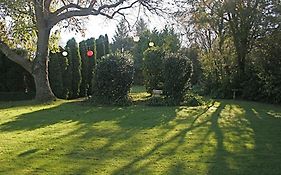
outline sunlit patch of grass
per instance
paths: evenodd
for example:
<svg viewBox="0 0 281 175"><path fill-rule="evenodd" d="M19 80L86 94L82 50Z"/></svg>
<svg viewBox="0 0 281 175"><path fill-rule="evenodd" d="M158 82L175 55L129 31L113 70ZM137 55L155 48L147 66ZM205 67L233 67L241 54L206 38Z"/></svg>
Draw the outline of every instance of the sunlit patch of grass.
<svg viewBox="0 0 281 175"><path fill-rule="evenodd" d="M132 101L139 104L146 101L151 95L152 94L147 93L145 88L142 86L133 86L130 92L130 96L132 99Z"/></svg>
<svg viewBox="0 0 281 175"><path fill-rule="evenodd" d="M215 101L204 106L192 107L185 106L171 107L150 107L140 104L133 105L128 107L113 107L93 106L76 101L66 101L60 100L50 104L33 104L33 102L12 102L8 104L0 104L0 174L142 174L271 174L280 174L281 154L281 144L280 139L281 127L281 120L277 117L281 112L281 108L277 106L248 102L227 100ZM142 98L146 96L140 91L133 94Z"/></svg>
<svg viewBox="0 0 281 175"><path fill-rule="evenodd" d="M273 117L277 118L281 118L281 113L278 113L273 111L270 111L266 113Z"/></svg>
<svg viewBox="0 0 281 175"><path fill-rule="evenodd" d="M133 101L133 102L137 102L140 103L141 102L145 102L151 95L149 93L143 92L141 93L131 93L130 95Z"/></svg>

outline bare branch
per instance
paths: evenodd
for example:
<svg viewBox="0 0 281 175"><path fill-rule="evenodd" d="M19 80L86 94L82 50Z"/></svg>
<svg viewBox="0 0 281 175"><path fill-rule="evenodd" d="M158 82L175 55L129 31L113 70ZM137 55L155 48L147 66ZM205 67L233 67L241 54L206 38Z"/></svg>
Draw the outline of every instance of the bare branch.
<svg viewBox="0 0 281 175"><path fill-rule="evenodd" d="M128 6L122 7L115 11L111 16L112 19L116 14L120 14L120 11L131 8L137 3L140 1L137 0L135 1Z"/></svg>
<svg viewBox="0 0 281 175"><path fill-rule="evenodd" d="M46 14L49 14L50 10L50 7L52 0L45 0L44 3L44 10Z"/></svg>
<svg viewBox="0 0 281 175"><path fill-rule="evenodd" d="M120 14L122 10L128 9L132 7L137 3L141 1L140 0L136 0L127 6L120 7L120 8L116 10L111 14L103 12L103 10L107 9L112 9L117 7L125 2L125 0L120 0L117 2L109 5L107 4L101 6L97 9L94 9L93 7L95 3L95 0L93 0L90 4L88 8L84 8L79 5L71 3L62 7L52 14L52 15L49 22L50 27L54 26L55 25L59 22L66 19L73 17L95 15L101 15L111 19L117 14ZM74 10L69 10L69 9L73 9Z"/></svg>
<svg viewBox="0 0 281 175"><path fill-rule="evenodd" d="M96 3L97 1L96 0L92 0L88 8L93 8L93 7Z"/></svg>
<svg viewBox="0 0 281 175"><path fill-rule="evenodd" d="M51 14L54 15L58 15L62 13L64 11L72 8L79 9L77 10L83 9L80 5L71 3L69 4L68 4L60 8L53 13Z"/></svg>
<svg viewBox="0 0 281 175"><path fill-rule="evenodd" d="M116 3L110 4L111 5L106 4L99 7L98 10L99 11L101 11L105 9L109 9L114 8L120 5L126 1L124 0L120 0Z"/></svg>

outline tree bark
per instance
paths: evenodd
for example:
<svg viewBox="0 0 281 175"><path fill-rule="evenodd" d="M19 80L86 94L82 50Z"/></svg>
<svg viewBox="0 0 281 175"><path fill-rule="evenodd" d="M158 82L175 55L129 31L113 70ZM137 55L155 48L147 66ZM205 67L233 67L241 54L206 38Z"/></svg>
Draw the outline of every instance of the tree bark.
<svg viewBox="0 0 281 175"><path fill-rule="evenodd" d="M7 57L8 58L12 61L13 61L18 64L20 65L26 70L30 73L31 73L32 69L32 62L25 57L20 55L16 54L15 50L13 50L6 44L0 39L0 49Z"/></svg>
<svg viewBox="0 0 281 175"><path fill-rule="evenodd" d="M55 100L56 98L51 89L49 81L48 72L48 67L49 57L48 59L49 54L48 45L49 41L50 29L48 28L44 28L44 26L40 26L40 30L38 32L37 51L33 66L32 73L32 74L34 78L36 89L36 95L35 99L42 102Z"/></svg>

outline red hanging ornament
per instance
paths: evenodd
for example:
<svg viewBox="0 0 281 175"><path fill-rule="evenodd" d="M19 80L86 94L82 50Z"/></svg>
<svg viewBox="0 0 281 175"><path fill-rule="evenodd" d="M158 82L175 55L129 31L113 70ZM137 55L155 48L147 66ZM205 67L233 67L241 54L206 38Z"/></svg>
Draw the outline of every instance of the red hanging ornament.
<svg viewBox="0 0 281 175"><path fill-rule="evenodd" d="M91 50L89 50L88 52L87 50L87 55L88 57L92 57L94 54L95 53Z"/></svg>

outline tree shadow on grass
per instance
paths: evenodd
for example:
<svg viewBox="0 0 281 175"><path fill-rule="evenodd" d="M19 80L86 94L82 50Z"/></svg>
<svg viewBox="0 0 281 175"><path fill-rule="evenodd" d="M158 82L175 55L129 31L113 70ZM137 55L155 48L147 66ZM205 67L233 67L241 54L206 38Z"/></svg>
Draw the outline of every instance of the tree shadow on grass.
<svg viewBox="0 0 281 175"><path fill-rule="evenodd" d="M165 141L158 143L151 149L134 159L124 166L116 170L113 174L143 174L151 173L148 167L158 162L160 162L174 155L179 154L175 151L185 143L186 135L198 128L207 126L208 130L202 138L203 140L208 138L212 134L214 134L215 142L214 156L204 163L208 164L209 164L207 172L198 172L195 168L189 169L186 166L190 163L185 162L185 165L177 166L181 164L180 160L171 163L166 173L171 174L196 174L200 173L205 174L264 174L280 174L280 167L281 161L280 157L281 153L281 144L280 137L281 129L280 116L279 118L280 112L268 109L261 111L265 107L254 104L253 106L249 106L250 102L239 102L222 100L219 106L215 106L215 109L207 119L202 120L202 115L206 115L210 109L203 110L203 113L198 112L199 116L195 116L193 121L181 120L177 122L186 122L191 125L182 130L181 130ZM247 146L249 141L245 135L251 137L251 129L254 133L255 149L251 151ZM204 146L203 141L194 146L192 149L201 149ZM163 148L167 147L167 145L173 145L168 149L163 152ZM169 128L171 129L165 133L168 134L172 132L173 128ZM257 112L254 116L253 109L257 111ZM204 158L202 158L201 163L204 162ZM204 152L199 156L204 156ZM273 114L278 117L272 117ZM190 150L186 152L191 152L194 150ZM255 116L259 114L259 117ZM234 135L233 139L231 135Z"/></svg>
<svg viewBox="0 0 281 175"><path fill-rule="evenodd" d="M26 130L30 131L63 122L75 122L80 125L67 135L61 136L61 139L66 138L61 144L67 145L67 150L61 155L62 159L62 164L69 160L80 164L82 164L66 171L65 174L84 174L95 171L92 166L93 162L98 168L111 166L108 161L126 157L132 161L127 161L121 165L115 165L115 171L111 174L152 174L155 172L155 163L164 161L168 158L172 161L165 170L164 174L255 174L280 174L280 170L279 166L281 163L280 157L281 153L280 128L281 125L279 115L281 110L264 109L258 105L248 105L252 103L229 101L223 101L219 104L196 112L192 117L175 118L180 108L172 107L167 107L163 108L159 107L136 106L126 107L95 107L82 105L81 103L71 103L65 104L52 108L18 116L14 120L0 125L0 131L7 132ZM187 135L192 132L199 134L198 128L206 128L201 138L198 136L202 141L193 145L192 150L186 150L180 154L188 154L196 149L200 149L198 152L202 151L204 140L208 141L210 135L213 134L215 140L214 153L208 162L204 162L204 157L196 157L195 160L173 158L173 156L178 154L177 150L184 150L186 142L194 140L187 140ZM255 145L254 149L250 150L243 147L243 134L248 132L248 130L253 130ZM148 139L157 138L166 138L154 141L150 148L141 152L146 147L145 142L140 142L146 138L146 132L153 132L153 128L161 128L161 133L156 133L154 137L147 137ZM194 163L208 164L208 168L206 172L200 172L195 167L188 168L189 162ZM117 130L109 127L100 129L94 126L100 122L112 122L119 127ZM226 141L228 145L241 147L239 152L231 153L226 146ZM229 133L239 135L238 139L233 141L229 140ZM99 147L88 147L90 145L104 140L106 141ZM220 120L226 117L229 118L227 125ZM232 113L237 108L244 113ZM177 131L177 125L186 125ZM175 122L175 126L169 124L169 122ZM223 114L226 110L229 110L227 115ZM27 151L27 155L33 155L31 150L31 154ZM207 155L202 152L200 156ZM20 156L21 159L26 156ZM233 162L232 166L229 160ZM41 169L45 169L43 165Z"/></svg>
<svg viewBox="0 0 281 175"><path fill-rule="evenodd" d="M263 104L255 103L257 104L251 104L245 102L236 105L238 105L245 110L245 117L249 123L249 128L253 129L253 137L255 145L251 152L252 161L248 163L247 171L246 169L245 172L248 173L250 168L252 174L262 174L266 175L267 174L276 175L281 173L281 136L280 138L281 130L281 118L278 116L281 116L281 106L275 106Z"/></svg>
<svg viewBox="0 0 281 175"><path fill-rule="evenodd" d="M72 102L55 107L17 116L14 120L0 125L0 131L6 132L21 131L31 131L63 122L77 122L80 126L79 128L74 130L66 135L61 136L63 137L67 137L71 135L80 135L76 137L75 142L67 143L63 143L66 145L71 144L71 149L62 156L72 160L82 161L96 157L100 163L119 155L125 153L126 144L123 148L112 150L112 146L116 144L124 141L124 143L129 139L142 130L148 130L157 127L165 126L176 117L176 107L163 107L165 108L157 107L138 106L124 107L98 107L86 106L76 102ZM129 166L145 158L150 156L161 147L174 141L179 138L184 137L188 131L207 123L209 121L205 121L197 124L193 122L192 126L183 130L166 142L160 143L153 149L147 153L142 157L136 159L128 166L124 167L125 171L133 168ZM84 143L88 142L93 138L104 138L109 139L107 143L99 149L92 150L87 149L87 150L82 149ZM113 121L123 129L118 131L112 130L98 130L92 127L95 124L101 122L105 122L108 121ZM144 146L136 141L130 148L137 149ZM86 172L87 166L83 165L83 172ZM80 172L81 167L74 171ZM159 160L165 157L160 155ZM166 134L174 128L169 129L171 130L167 130ZM182 165L178 165L177 168L182 167ZM90 165L87 169L91 169ZM171 166L171 174L173 170ZM176 170L179 172L183 170ZM182 124L185 121L181 121Z"/></svg>
<svg viewBox="0 0 281 175"><path fill-rule="evenodd" d="M209 133L213 133L215 134L216 142L216 147L214 157L214 161L213 165L209 168L208 174L223 174L227 172L229 172L229 168L225 160L225 158L227 155L227 153L224 147L224 135L219 125L219 121L218 121L221 116L221 113L224 108L225 108L226 104L222 102L221 102L220 106L217 109L212 115L211 118L211 125Z"/></svg>
<svg viewBox="0 0 281 175"><path fill-rule="evenodd" d="M69 121L72 122L78 122L78 124L90 124L97 123L103 121L114 121L118 123L121 127L126 128L136 128L140 129L145 128L150 128L167 123L175 117L175 107L170 107L163 109L159 108L159 109L152 107L141 106L121 107L98 107L94 106L84 105L80 102L70 102L49 109L45 109L21 115L17 116L14 120L4 123L0 125L0 131L5 131L30 130L34 130L39 128L43 128L57 123Z"/></svg>
<svg viewBox="0 0 281 175"><path fill-rule="evenodd" d="M58 135L58 137L54 137L52 141L48 141L43 147L48 147L44 150L40 149L38 155L36 150L37 156L46 152L50 155L54 154L64 154L60 156L63 160L69 161L69 160L77 162L94 159L97 158L94 162L103 162L121 153L120 150L112 150L112 146L120 142L126 143L127 140L139 132L163 125L174 119L175 115L175 107L167 107L163 108L142 106L118 107L100 107L84 105L84 103L74 102L70 102L51 108L37 111L17 116L13 120L0 125L0 130L3 134L15 131L33 131L60 123L75 123L75 127L62 135ZM92 168L90 165L84 164L73 169L69 169L66 174L76 172L78 174L84 172ZM108 141L101 148L89 147L91 142L99 142L100 139L105 139ZM18 158L25 159L25 155L32 155L30 151L25 152ZM110 123L119 127L118 130L111 128ZM48 166L47 163L39 166L38 169L44 169L45 166ZM142 147L136 141L135 145L129 145L132 147ZM38 142L46 143L43 136ZM104 127L108 121L110 125L105 128L99 128L99 126ZM36 160L35 154L31 160L37 161ZM46 130L52 132L61 132L54 130ZM65 149L62 153L57 149ZM65 147L60 144L66 145Z"/></svg>
<svg viewBox="0 0 281 175"><path fill-rule="evenodd" d="M216 117L206 120L198 121L198 119L207 113L214 105L213 103L205 108L195 116L192 116L192 121L186 121L191 119L187 118L182 120L177 120L178 124L185 124L186 127L175 134L168 139L155 145L154 147L142 155L134 159L126 165L118 169L113 173L114 175L123 174L148 174L150 173L147 167L157 162L165 159L169 156L175 155L177 149L185 143L183 140L186 140L186 134L196 129L205 125L209 122L217 122L216 116L218 115L223 107L218 106L213 115ZM169 168L165 174L196 174L196 171L189 169L182 162L178 161L170 164ZM162 151L159 150L172 143L178 143L161 154L157 153ZM154 155L157 155L157 157L145 163L137 168L136 169L136 165L142 161L147 160ZM220 146L223 143L222 138L223 140L222 134L218 130L218 137ZM174 128L169 128L169 131L166 132L167 136L171 132L172 132ZM214 130L217 130L216 126L214 126Z"/></svg>
<svg viewBox="0 0 281 175"><path fill-rule="evenodd" d="M24 157L32 154L37 152L38 151L40 150L38 149L30 149L28 150L23 152L18 155L18 157Z"/></svg>
<svg viewBox="0 0 281 175"><path fill-rule="evenodd" d="M280 174L281 170L280 166L281 162L280 156L281 154L281 143L280 139L281 127L281 119L277 117L273 117L270 113L276 115L280 114L281 110L279 107L275 108L271 105L249 102L226 100L222 100L222 103L225 108L221 114L225 120L218 122L218 118L214 115L212 119L212 125L211 129L214 132L217 139L217 147L215 157L215 164L209 168L208 174ZM228 114L224 114L227 110Z"/></svg>

